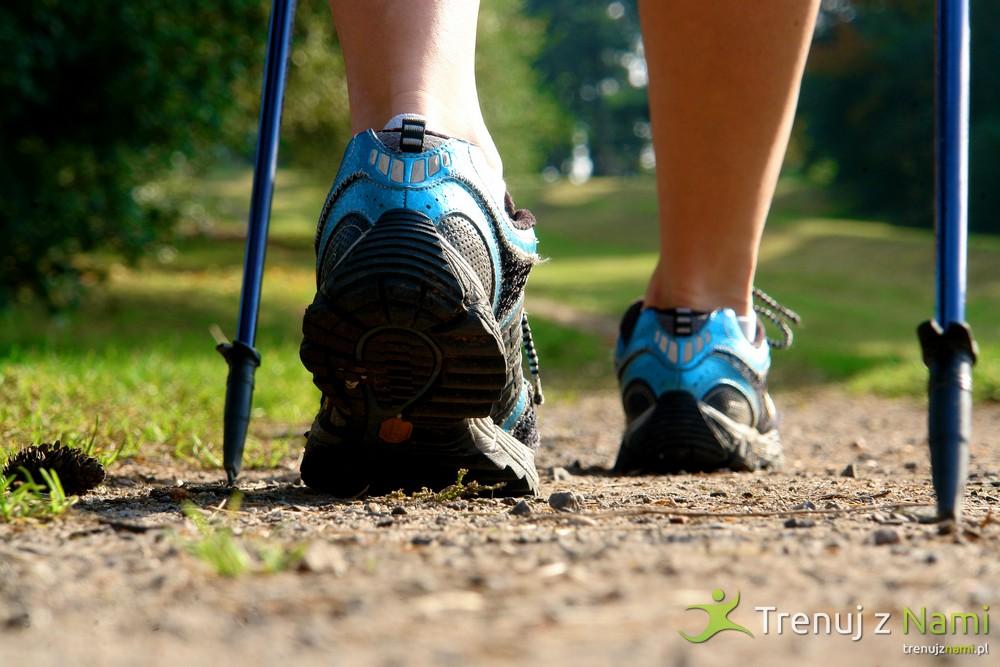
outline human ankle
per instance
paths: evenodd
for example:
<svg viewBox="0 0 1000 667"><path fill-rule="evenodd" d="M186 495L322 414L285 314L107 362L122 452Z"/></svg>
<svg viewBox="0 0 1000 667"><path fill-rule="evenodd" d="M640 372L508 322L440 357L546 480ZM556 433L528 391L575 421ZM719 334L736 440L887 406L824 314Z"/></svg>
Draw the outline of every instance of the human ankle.
<svg viewBox="0 0 1000 667"><path fill-rule="evenodd" d="M659 281L654 278L649 284L644 297L644 307L661 309L684 308L704 312L711 312L720 308L731 308L738 317L748 317L753 315L752 299L749 293L745 294L741 291L723 290L710 290L703 287L666 285Z"/></svg>

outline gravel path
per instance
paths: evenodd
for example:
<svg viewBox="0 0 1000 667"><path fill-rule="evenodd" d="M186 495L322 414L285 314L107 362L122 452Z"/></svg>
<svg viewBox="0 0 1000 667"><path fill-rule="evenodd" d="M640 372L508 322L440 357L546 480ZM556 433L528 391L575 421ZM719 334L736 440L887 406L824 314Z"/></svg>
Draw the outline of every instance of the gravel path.
<svg viewBox="0 0 1000 667"><path fill-rule="evenodd" d="M543 410L542 495L516 507L500 499L433 501L386 497L337 503L297 486L294 460L282 469L248 474L240 512L214 510L226 500L215 473L128 462L63 520L39 526L0 525L0 664L63 665L498 665L720 665L905 664L933 657L905 655L906 644L987 644L988 635L929 637L902 633L902 609L983 612L982 605L1000 602L1000 529L991 512L1000 498L1000 405L984 405L977 410L966 523L953 535L918 520L931 501L922 407L915 402L854 397L828 392L777 397L785 411L786 469L779 473L691 475L625 478L607 476L622 419L613 395L592 396ZM283 572L222 578L188 551L198 532L179 510L184 499L203 507L248 545L303 545L305 556L299 565ZM796 635L787 619L781 636L776 633L777 612L826 613L856 620L862 604L864 637ZM716 587L742 602L730 617L756 636L726 631L703 645L688 644L678 632L700 633L708 617L686 606L709 603ZM554 512L547 500L553 492L571 492L579 511ZM953 661L995 665L1000 646L990 646L991 657L951 656ZM888 635L874 634L882 613L889 613ZM775 607L767 633L762 626L765 606ZM855 478L841 475L851 465Z"/></svg>

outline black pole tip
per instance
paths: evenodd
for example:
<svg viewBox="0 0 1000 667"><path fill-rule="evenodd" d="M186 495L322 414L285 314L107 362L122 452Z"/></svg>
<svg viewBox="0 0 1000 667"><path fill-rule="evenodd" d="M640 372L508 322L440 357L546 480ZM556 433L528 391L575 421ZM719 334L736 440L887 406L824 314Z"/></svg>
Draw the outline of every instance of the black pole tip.
<svg viewBox="0 0 1000 667"><path fill-rule="evenodd" d="M243 453L251 412L255 372L260 363L260 355L250 346L237 340L230 344L219 345L218 350L226 360L229 367L224 414L223 460L229 485L234 483L241 469Z"/></svg>
<svg viewBox="0 0 1000 667"><path fill-rule="evenodd" d="M969 327L965 322L951 322L945 328L935 321L922 323L918 330L924 361L929 370L928 395L928 439L932 469L932 480L936 495L938 520L942 522L956 522L961 515L968 467L968 450L971 436L972 386L972 367L976 360L978 350Z"/></svg>
<svg viewBox="0 0 1000 667"><path fill-rule="evenodd" d="M957 518L952 517L950 518L941 518L938 523L937 530L938 535L946 536L949 535L956 535L959 531L959 523Z"/></svg>

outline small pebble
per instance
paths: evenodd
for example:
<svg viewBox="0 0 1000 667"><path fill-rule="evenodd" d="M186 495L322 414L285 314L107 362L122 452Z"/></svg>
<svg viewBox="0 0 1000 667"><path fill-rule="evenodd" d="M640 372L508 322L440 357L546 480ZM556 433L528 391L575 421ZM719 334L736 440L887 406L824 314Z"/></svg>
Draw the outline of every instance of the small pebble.
<svg viewBox="0 0 1000 667"><path fill-rule="evenodd" d="M391 511L391 515L399 516L408 514L407 510L401 506L395 506Z"/></svg>
<svg viewBox="0 0 1000 667"><path fill-rule="evenodd" d="M305 572L343 574L349 567L340 549L328 543L322 542L313 542L307 546L298 569Z"/></svg>
<svg viewBox="0 0 1000 667"><path fill-rule="evenodd" d="M918 463L916 462L911 461L909 462L904 463L904 468L909 471L914 471L918 469Z"/></svg>
<svg viewBox="0 0 1000 667"><path fill-rule="evenodd" d="M804 519L794 517L787 519L784 523L785 528L810 528L815 527L816 523L813 519Z"/></svg>
<svg viewBox="0 0 1000 667"><path fill-rule="evenodd" d="M525 516L531 514L533 511L531 507L528 502L522 499L518 502L513 507L510 511L511 514L518 516Z"/></svg>
<svg viewBox="0 0 1000 667"><path fill-rule="evenodd" d="M376 527L389 527L393 525L394 521L389 517L384 517L379 519L376 523Z"/></svg>
<svg viewBox="0 0 1000 667"><path fill-rule="evenodd" d="M710 496L711 497L728 497L728 494L724 491L713 491L709 494Z"/></svg>
<svg viewBox="0 0 1000 667"><path fill-rule="evenodd" d="M28 611L19 610L8 615L6 619L3 620L2 625L5 629L12 630L16 630L27 629L31 627L31 617Z"/></svg>
<svg viewBox="0 0 1000 667"><path fill-rule="evenodd" d="M562 467L553 467L551 472L553 480L557 482L562 481L566 481L570 480L573 476L569 471Z"/></svg>
<svg viewBox="0 0 1000 667"><path fill-rule="evenodd" d="M433 543L433 538L428 536L422 535L415 535L411 540L411 544L417 546L425 546L429 545Z"/></svg>
<svg viewBox="0 0 1000 667"><path fill-rule="evenodd" d="M683 524L687 523L689 519L685 516L675 515L669 517L669 523L674 524Z"/></svg>
<svg viewBox="0 0 1000 667"><path fill-rule="evenodd" d="M548 499L549 506L558 511L575 512L582 510L583 499L580 495L569 491L553 492Z"/></svg>
<svg viewBox="0 0 1000 667"><path fill-rule="evenodd" d="M792 507L792 509L797 510L816 510L816 505L811 501L807 500Z"/></svg>
<svg viewBox="0 0 1000 667"><path fill-rule="evenodd" d="M858 478L858 468L854 463L850 463L842 470L841 475L843 477L854 478Z"/></svg>
<svg viewBox="0 0 1000 667"><path fill-rule="evenodd" d="M367 513L371 514L379 514L383 512L382 506L377 503L371 502L365 504L364 508Z"/></svg>
<svg viewBox="0 0 1000 667"><path fill-rule="evenodd" d="M901 542L900 534L895 530L887 528L877 529L873 534L873 540L875 545L888 545L897 544Z"/></svg>

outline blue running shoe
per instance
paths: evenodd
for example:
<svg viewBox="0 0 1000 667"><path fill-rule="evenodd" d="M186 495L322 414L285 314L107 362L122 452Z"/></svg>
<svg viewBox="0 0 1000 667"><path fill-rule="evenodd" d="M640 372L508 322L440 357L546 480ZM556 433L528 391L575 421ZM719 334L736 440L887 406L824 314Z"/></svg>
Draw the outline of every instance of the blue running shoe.
<svg viewBox="0 0 1000 667"><path fill-rule="evenodd" d="M515 208L509 196L499 203L484 188L485 164L479 148L467 142L427 132L421 119L407 116L398 130L361 132L351 140L320 216L316 237L317 292L304 317L300 356L323 395L320 410L308 435L301 470L302 480L312 488L344 497L454 484L459 469L469 470L465 479L487 484L503 483L497 494L533 494L539 485L533 457L539 441L533 405L541 402L540 385L527 382L522 374L522 343L535 359L523 306L524 287L530 270L537 260L533 215Z"/></svg>
<svg viewBox="0 0 1000 667"><path fill-rule="evenodd" d="M615 468L620 473L638 472L657 473L708 471L721 469L748 470L779 467L783 460L775 407L767 391L766 379L770 364L770 347L786 347L792 340L787 321L798 323L798 316L755 289L755 294L768 305L757 308L759 313L778 324L784 334L784 341L769 341L758 318L756 340L750 341L744 333L734 311L726 308L703 314L684 309L644 309L640 301L631 306L622 320L615 358L626 421L626 427Z"/></svg>

